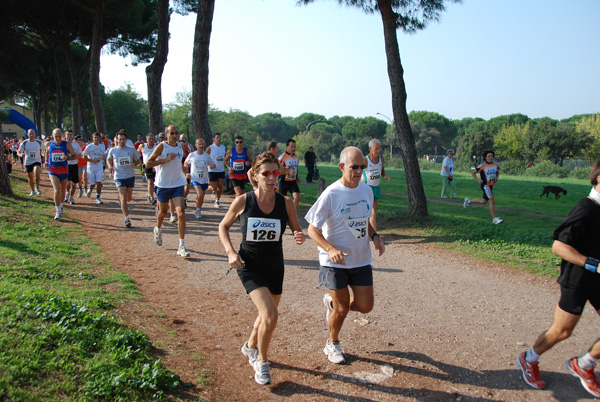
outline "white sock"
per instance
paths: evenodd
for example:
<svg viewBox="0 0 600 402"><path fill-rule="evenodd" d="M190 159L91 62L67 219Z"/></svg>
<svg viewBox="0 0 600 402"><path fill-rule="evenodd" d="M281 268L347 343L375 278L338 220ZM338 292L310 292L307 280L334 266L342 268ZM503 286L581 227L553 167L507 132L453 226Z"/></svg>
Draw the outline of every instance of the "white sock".
<svg viewBox="0 0 600 402"><path fill-rule="evenodd" d="M532 347L529 351L527 351L525 358L526 361L531 363L534 362L538 362L540 355L537 354Z"/></svg>
<svg viewBox="0 0 600 402"><path fill-rule="evenodd" d="M184 247L184 239L179 239L179 245L180 249L182 247Z"/></svg>
<svg viewBox="0 0 600 402"><path fill-rule="evenodd" d="M590 352L587 352L582 355L578 357L577 362L578 366L582 369L588 369L594 366L596 362L598 359L593 358L589 353Z"/></svg>

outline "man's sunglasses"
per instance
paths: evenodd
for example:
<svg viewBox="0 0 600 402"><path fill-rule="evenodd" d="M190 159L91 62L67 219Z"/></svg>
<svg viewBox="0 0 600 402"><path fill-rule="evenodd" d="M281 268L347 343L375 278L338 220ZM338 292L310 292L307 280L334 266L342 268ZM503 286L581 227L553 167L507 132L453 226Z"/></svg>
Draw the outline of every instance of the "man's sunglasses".
<svg viewBox="0 0 600 402"><path fill-rule="evenodd" d="M271 175L271 173L274 177L278 177L279 176L279 172L277 169L276 171L270 172L271 171L266 171L260 172L261 175L265 177L270 177Z"/></svg>
<svg viewBox="0 0 600 402"><path fill-rule="evenodd" d="M243 141L235 141L236 144L243 144Z"/></svg>
<svg viewBox="0 0 600 402"><path fill-rule="evenodd" d="M365 164L361 165L345 165L348 166L350 169L355 170L365 170L367 167L367 165L363 165Z"/></svg>

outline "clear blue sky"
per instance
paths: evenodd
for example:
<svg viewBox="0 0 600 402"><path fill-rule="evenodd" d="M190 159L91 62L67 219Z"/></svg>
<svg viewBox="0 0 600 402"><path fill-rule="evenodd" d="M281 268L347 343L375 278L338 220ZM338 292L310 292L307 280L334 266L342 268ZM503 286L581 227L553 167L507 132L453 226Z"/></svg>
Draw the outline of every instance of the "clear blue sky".
<svg viewBox="0 0 600 402"><path fill-rule="evenodd" d="M486 119L503 114L522 113L532 118L547 116L562 119L577 114L600 112L600 54L598 50L600 35L600 0L463 0L462 4L450 4L438 23L432 23L424 30L410 36L398 31L399 46L408 94L408 111L417 110L435 111L449 118L480 117ZM209 102L220 110L239 109L254 115L274 111L285 116L297 116L304 112L315 112L330 117L334 115L373 116L378 112L391 117L392 112L381 19L379 15L365 15L361 10L340 6L333 0L318 1L308 6L296 6L294 0L216 0L210 51ZM169 57L163 77L163 103L174 102L176 92L191 88L191 69L195 18L195 14L184 17L173 14L170 25L171 36ZM101 64L101 81L109 91L130 84L146 99L145 66L131 67L128 59L103 54Z"/></svg>

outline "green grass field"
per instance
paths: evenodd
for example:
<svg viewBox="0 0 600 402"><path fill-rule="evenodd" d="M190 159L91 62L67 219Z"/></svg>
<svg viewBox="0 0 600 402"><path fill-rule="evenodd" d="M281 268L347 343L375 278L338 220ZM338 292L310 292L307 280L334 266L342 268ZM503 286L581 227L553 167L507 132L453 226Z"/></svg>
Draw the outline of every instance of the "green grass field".
<svg viewBox="0 0 600 402"><path fill-rule="evenodd" d="M591 185L586 180L562 179L542 179L501 175L494 189L497 215L505 219L502 225L492 225L488 205L463 208L463 197L481 198L482 194L478 183L467 173L455 174L458 198L447 200L440 199L441 179L438 171L421 171L428 204L429 217L423 218L413 218L409 216L405 174L402 169L386 169L386 174L391 177L392 182L382 181L383 196L379 203L378 214L379 231L391 236L416 236L425 242L434 242L447 248L480 258L500 262L517 268L552 276L557 276L560 259L551 253L552 233L578 201L589 194ZM301 218L316 198L317 186L301 185L302 196L300 212ZM550 198L539 198L544 185L559 185L567 190L568 194L558 199ZM329 184L339 178L341 173L337 165L320 165L320 175Z"/></svg>
<svg viewBox="0 0 600 402"><path fill-rule="evenodd" d="M11 176L15 197L0 197L0 401L119 401L162 400L181 384L177 375L164 369L160 361L152 356L150 342L145 334L128 328L119 323L112 314L113 308L136 298L139 292L128 276L112 269L98 246L85 237L80 228L56 224L52 218L53 207L49 202L37 197L28 197L27 183L20 177Z"/></svg>

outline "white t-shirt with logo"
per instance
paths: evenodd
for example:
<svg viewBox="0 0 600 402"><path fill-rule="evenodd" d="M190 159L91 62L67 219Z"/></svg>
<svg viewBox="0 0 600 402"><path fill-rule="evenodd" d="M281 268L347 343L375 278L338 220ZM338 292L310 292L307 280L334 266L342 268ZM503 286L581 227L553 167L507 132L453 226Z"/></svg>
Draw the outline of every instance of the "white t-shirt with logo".
<svg viewBox="0 0 600 402"><path fill-rule="evenodd" d="M210 154L214 161L216 165L215 169L208 168L208 172L224 172L224 158L226 153L226 149L224 145L217 146L214 144L209 145L210 150Z"/></svg>
<svg viewBox="0 0 600 402"><path fill-rule="evenodd" d="M197 182L201 184L205 184L208 183L208 166L215 164L214 160L210 155L205 152L200 155L196 152L192 152L186 157L185 163L190 165L190 176L192 182Z"/></svg>
<svg viewBox="0 0 600 402"><path fill-rule="evenodd" d="M24 160L26 167L35 163L41 163L41 151L42 147L41 143L37 140L32 141L26 140L21 143L18 148L18 152L24 152L25 160Z"/></svg>
<svg viewBox="0 0 600 402"><path fill-rule="evenodd" d="M341 268L356 268L372 264L372 256L369 241L368 229L369 219L372 215L372 208L374 200L373 193L370 187L361 181L355 189L344 186L339 180L328 186L310 209L305 217L306 221L321 230L326 240L339 250L349 255L344 257L346 265L333 264L327 252L319 246L319 260L321 266Z"/></svg>
<svg viewBox="0 0 600 402"><path fill-rule="evenodd" d="M100 142L100 144L96 145L92 143L88 144L82 154L93 160L100 160L100 162L94 162L88 161L87 164L88 167L102 167L102 159L104 155L106 149L104 143Z"/></svg>

